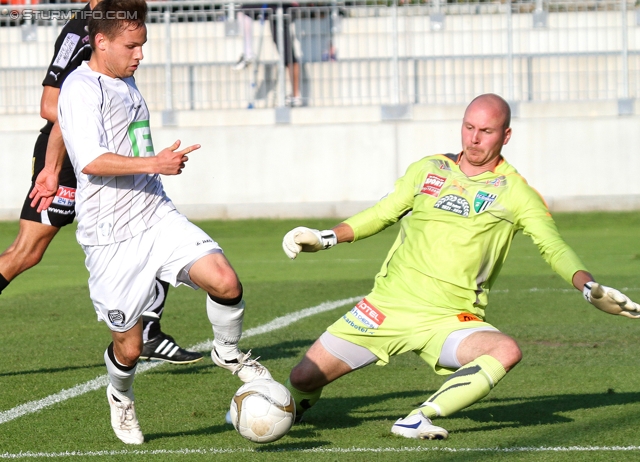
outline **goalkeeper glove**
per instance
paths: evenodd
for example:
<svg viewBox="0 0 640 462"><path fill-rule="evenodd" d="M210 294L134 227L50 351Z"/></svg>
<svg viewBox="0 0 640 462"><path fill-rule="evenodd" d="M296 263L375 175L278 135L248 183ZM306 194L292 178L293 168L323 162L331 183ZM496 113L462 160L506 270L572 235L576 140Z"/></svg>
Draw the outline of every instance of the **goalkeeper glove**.
<svg viewBox="0 0 640 462"><path fill-rule="evenodd" d="M619 315L635 319L640 318L640 305L632 301L628 297L617 290L592 281L584 284L583 294L586 300L594 306L599 309L610 314Z"/></svg>
<svg viewBox="0 0 640 462"><path fill-rule="evenodd" d="M325 230L321 231L304 227L297 227L287 233L284 237L282 245L285 253L290 259L295 259L299 252L315 252L320 250L327 249L337 244L337 238L335 232L331 230Z"/></svg>

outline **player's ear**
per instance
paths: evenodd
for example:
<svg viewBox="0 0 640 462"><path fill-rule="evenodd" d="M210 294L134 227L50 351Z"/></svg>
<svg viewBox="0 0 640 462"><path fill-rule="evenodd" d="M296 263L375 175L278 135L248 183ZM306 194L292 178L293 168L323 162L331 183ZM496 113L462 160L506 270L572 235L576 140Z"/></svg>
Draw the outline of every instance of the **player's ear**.
<svg viewBox="0 0 640 462"><path fill-rule="evenodd" d="M512 129L510 127L506 129L505 128L504 136L504 140L503 145L506 145L509 141L512 133Z"/></svg>
<svg viewBox="0 0 640 462"><path fill-rule="evenodd" d="M107 42L109 41L107 37L102 33L96 33L94 40L95 48L104 51L106 50Z"/></svg>

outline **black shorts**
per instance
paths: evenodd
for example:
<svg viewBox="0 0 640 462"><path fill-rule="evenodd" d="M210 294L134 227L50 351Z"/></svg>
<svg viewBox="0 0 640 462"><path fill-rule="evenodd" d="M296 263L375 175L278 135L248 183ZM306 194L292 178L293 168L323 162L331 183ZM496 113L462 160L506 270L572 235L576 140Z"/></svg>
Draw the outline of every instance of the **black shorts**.
<svg viewBox="0 0 640 462"><path fill-rule="evenodd" d="M285 19L283 26L284 32L283 36L284 56L284 64L288 66L293 63L297 63L298 61L292 42L292 38L290 30L290 21ZM275 16L275 8L273 21L271 21L271 31L273 40L277 47L278 42L277 39L277 26Z"/></svg>
<svg viewBox="0 0 640 462"><path fill-rule="evenodd" d="M35 180L44 167L45 163L46 150L49 137L48 133L41 133L38 138L34 147L32 183L24 202L20 217L21 219L45 224L60 228L72 223L75 217L75 194L77 186L77 180L71 162L66 154L59 177L59 186L58 191L52 203L47 210L40 213L37 212L36 208L31 207L32 200L29 196L35 184Z"/></svg>

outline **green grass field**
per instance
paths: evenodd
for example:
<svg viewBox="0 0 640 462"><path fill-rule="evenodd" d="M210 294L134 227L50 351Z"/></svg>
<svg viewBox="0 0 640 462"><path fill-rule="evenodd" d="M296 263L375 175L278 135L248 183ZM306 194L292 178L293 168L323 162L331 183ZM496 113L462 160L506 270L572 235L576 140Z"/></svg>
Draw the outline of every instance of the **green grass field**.
<svg viewBox="0 0 640 462"><path fill-rule="evenodd" d="M240 383L237 378L214 366L209 358L190 366L162 365L138 374L135 383L137 410L146 441L142 447L125 446L112 433L104 387L68 398L61 392L87 383L106 374L102 355L111 338L106 325L97 322L88 294L82 251L75 241L74 229L63 229L40 265L17 278L0 296L0 459L28 459L136 461L237 460L297 461L435 460L439 461L632 460L640 459L640 373L638 349L640 322L604 314L589 305L545 264L528 237L518 235L487 310L487 320L518 340L525 359L481 402L437 423L450 431L449 440L436 442L412 441L390 435L390 426L438 388L443 380L412 354L397 357L386 367L369 366L326 387L321 402L279 442L259 446L242 439L223 419L231 398ZM331 227L333 220L253 221L206 221L199 224L220 243L243 281L247 305L245 331L303 309L366 294L397 230L393 228L362 242L288 260L280 248L283 234L294 226ZM561 231L600 282L621 289L634 299L640 299L640 213L559 214L555 217ZM242 339L241 348L254 350L278 381L283 381L309 345L351 305L346 305L299 320L281 328ZM202 292L181 288L170 291L162 327L184 346L196 345L212 338ZM17 223L0 223L0 248L7 248L17 232ZM52 396L60 401L32 412Z"/></svg>

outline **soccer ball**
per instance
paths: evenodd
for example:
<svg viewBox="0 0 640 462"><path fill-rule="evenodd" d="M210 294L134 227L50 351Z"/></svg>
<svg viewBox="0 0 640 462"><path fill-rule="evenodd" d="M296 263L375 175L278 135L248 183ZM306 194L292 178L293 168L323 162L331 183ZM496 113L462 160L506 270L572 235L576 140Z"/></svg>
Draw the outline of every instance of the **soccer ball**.
<svg viewBox="0 0 640 462"><path fill-rule="evenodd" d="M295 417L295 403L290 393L285 386L271 379L256 379L241 386L232 398L230 406L230 416L233 425L240 435L247 439L256 443L266 443L278 440L288 432L293 424Z"/></svg>

